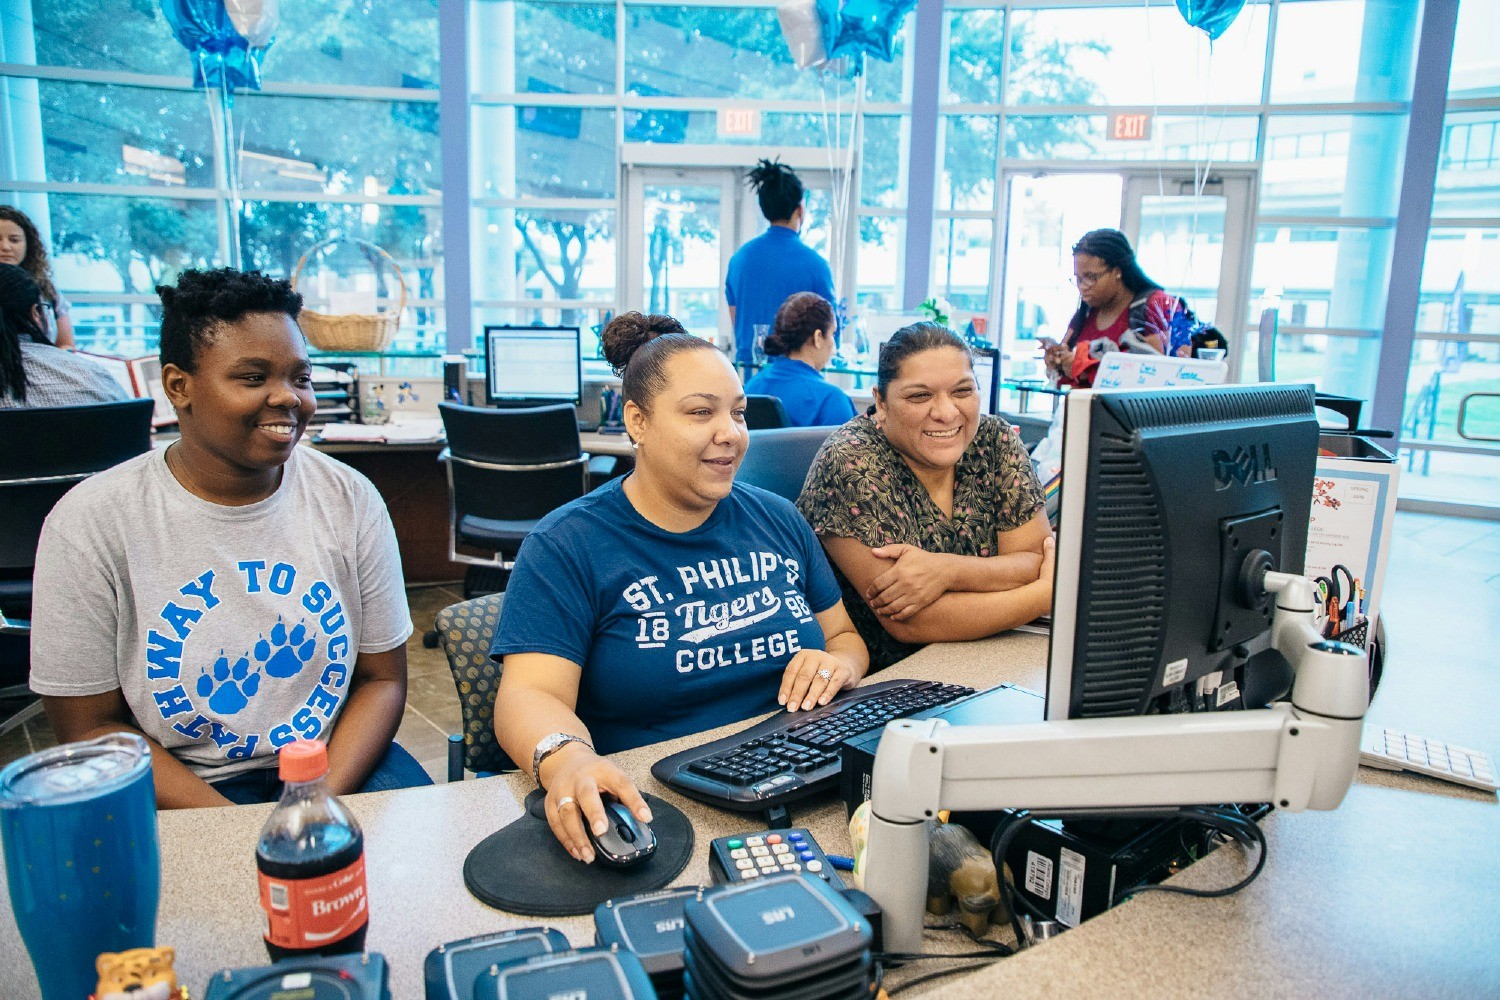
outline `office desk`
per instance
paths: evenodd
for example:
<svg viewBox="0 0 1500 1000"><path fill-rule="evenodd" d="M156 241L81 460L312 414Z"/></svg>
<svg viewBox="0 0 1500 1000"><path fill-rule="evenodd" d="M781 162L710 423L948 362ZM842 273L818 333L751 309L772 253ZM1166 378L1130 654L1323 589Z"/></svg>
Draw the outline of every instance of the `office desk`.
<svg viewBox="0 0 1500 1000"><path fill-rule="evenodd" d="M1272 853L1261 879L1234 898L1207 900L1148 893L1019 956L921 987L909 995L967 998L1024 997L1256 997L1493 996L1500 992L1500 899L1500 812L1494 797L1456 790L1440 796L1411 790L1438 786L1422 779L1363 770L1343 807L1335 813L1273 814L1265 824ZM364 827L372 914L367 946L390 959L394 997L411 1000L422 997L422 959L438 943L498 929L545 924L557 927L577 945L593 942L591 918L533 919L489 909L466 893L461 872L464 856L485 836L519 816L530 778L512 775L417 789L345 797ZM184 982L199 996L208 977L219 968L264 962L253 852L256 836L271 806L247 806L161 814L163 896L157 942L175 947ZM973 643L932 646L878 676L951 679L980 686L1009 681L1039 689L1044 679L1045 639L1013 634ZM756 820L683 800L649 777L652 761L705 737L693 737L620 754L617 760L646 790L674 801L692 819L698 843L679 883L708 883L708 840L755 828ZM36 987L13 921L0 921L0 998L33 997ZM794 823L808 827L828 852L848 851L842 804L827 800L794 807ZM1238 852L1225 849L1175 877L1176 882L1202 887L1229 884L1246 871ZM889 973L892 986L931 970L937 963L922 963ZM967 950L966 942L951 938L927 942L931 950Z"/></svg>

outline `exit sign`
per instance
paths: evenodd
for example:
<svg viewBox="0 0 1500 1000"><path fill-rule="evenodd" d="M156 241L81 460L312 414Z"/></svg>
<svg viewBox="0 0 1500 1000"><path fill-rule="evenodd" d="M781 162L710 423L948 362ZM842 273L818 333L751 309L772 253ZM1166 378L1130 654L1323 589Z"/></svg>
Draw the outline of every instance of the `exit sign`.
<svg viewBox="0 0 1500 1000"><path fill-rule="evenodd" d="M1147 113L1112 113L1109 117L1108 136L1110 140L1125 141L1147 140L1150 138L1151 124L1151 115Z"/></svg>
<svg viewBox="0 0 1500 1000"><path fill-rule="evenodd" d="M749 108L731 108L717 111L717 133L720 138L735 137L759 138L761 134L761 114L759 109Z"/></svg>

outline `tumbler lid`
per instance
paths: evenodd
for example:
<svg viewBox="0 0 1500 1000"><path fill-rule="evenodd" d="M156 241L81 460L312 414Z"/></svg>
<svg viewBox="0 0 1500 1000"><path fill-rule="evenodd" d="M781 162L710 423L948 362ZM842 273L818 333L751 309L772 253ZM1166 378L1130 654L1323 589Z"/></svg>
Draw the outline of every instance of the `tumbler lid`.
<svg viewBox="0 0 1500 1000"><path fill-rule="evenodd" d="M0 806L59 805L71 803L110 793L133 780L144 770L149 772L151 752L147 741L139 734L116 732L90 740L64 744L34 753L13 762L0 771Z"/></svg>

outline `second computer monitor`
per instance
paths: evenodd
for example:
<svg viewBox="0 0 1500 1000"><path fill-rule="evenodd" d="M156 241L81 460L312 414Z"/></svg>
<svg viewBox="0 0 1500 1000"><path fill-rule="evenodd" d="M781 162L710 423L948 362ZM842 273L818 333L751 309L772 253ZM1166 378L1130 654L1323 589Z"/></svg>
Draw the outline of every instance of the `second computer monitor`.
<svg viewBox="0 0 1500 1000"><path fill-rule="evenodd" d="M492 406L517 406L569 402L577 406L581 398L582 372L580 352L580 328L571 326L535 326L487 325L484 329L486 368L486 402Z"/></svg>

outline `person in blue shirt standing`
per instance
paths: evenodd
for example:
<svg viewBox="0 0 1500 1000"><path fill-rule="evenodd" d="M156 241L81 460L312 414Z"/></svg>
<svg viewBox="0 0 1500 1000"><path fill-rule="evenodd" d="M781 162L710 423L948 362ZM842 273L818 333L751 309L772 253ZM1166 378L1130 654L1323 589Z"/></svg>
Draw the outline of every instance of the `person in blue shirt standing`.
<svg viewBox="0 0 1500 1000"><path fill-rule="evenodd" d="M826 299L813 292L799 292L788 298L777 312L773 332L765 342L765 353L770 357L769 364L747 382L745 389L747 394L776 396L782 400L792 426L824 426L844 423L855 415L855 405L844 392L824 379L820 372L831 360L835 347L835 320L833 308Z"/></svg>
<svg viewBox="0 0 1500 1000"><path fill-rule="evenodd" d="M767 231L742 245L730 259L725 282L725 292L734 334L736 360L744 371L754 363L755 326L770 326L783 302L796 292L811 291L832 302L835 297L833 279L828 263L814 250L802 242L799 234L805 220L804 185L791 168L762 158L747 179L755 189L762 213L771 224Z"/></svg>

